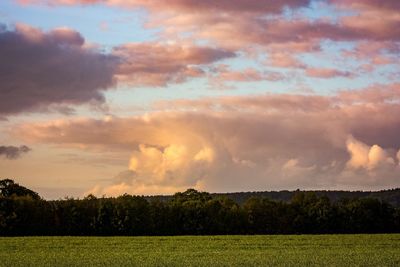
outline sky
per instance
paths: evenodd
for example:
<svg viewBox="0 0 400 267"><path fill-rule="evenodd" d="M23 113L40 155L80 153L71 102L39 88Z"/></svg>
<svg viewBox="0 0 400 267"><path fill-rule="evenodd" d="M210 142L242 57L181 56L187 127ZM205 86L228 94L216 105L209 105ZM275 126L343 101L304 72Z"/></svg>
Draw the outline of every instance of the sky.
<svg viewBox="0 0 400 267"><path fill-rule="evenodd" d="M400 187L400 1L396 0L175 0L167 1L145 0L1 0L0 8L0 177L12 179L36 191L45 198L82 197L91 194L98 196L117 196L125 193L142 195L157 194L170 194L190 188L211 192L256 191L305 189L376 190Z"/></svg>

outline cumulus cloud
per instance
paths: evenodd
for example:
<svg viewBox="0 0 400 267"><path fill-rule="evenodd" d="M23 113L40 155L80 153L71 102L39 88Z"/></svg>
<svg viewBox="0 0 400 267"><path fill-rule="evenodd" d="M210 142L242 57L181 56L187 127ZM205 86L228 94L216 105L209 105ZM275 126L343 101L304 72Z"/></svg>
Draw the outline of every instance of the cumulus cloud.
<svg viewBox="0 0 400 267"><path fill-rule="evenodd" d="M129 169L118 174L113 180L112 184L106 187L96 186L88 192L98 195L120 195L127 192L134 192L137 194L170 194L184 190L188 187L192 186L199 187L202 178L205 172L199 169L206 166L203 164L211 163L213 159L213 151L206 147L196 152L189 147L181 144L172 144L162 149L151 146L140 145L139 150L134 152L130 160Z"/></svg>
<svg viewBox="0 0 400 267"><path fill-rule="evenodd" d="M346 168L342 171L338 177L338 180L343 182L351 180L360 183L366 183L380 185L391 184L398 185L398 176L400 172L400 167L397 161L396 156L392 149L384 149L380 146L376 144L368 145L358 140L351 136L349 136L346 145L347 145L347 149L350 155L350 158L346 164Z"/></svg>
<svg viewBox="0 0 400 267"><path fill-rule="evenodd" d="M22 154L28 153L32 149L27 146L23 145L19 147L15 146L0 146L0 156L4 156L7 159L16 159L22 156Z"/></svg>
<svg viewBox="0 0 400 267"><path fill-rule="evenodd" d="M347 141L347 149L351 156L350 160L346 163L349 168L356 168L354 169L363 168L370 170L385 166L394 166L395 162L394 158L388 155L388 154L383 148L376 144L369 146L355 139L354 137L350 136Z"/></svg>
<svg viewBox="0 0 400 267"><path fill-rule="evenodd" d="M175 193L179 191L183 191L187 189L187 187L183 186L165 184L161 184L145 176L141 176L134 171L129 169L121 172L114 177L113 178L110 185L104 186L96 185L85 192L84 192L83 196L87 196L89 194L100 196L106 195L107 196L118 196L127 193L131 193L133 192L138 195L171 194Z"/></svg>
<svg viewBox="0 0 400 267"><path fill-rule="evenodd" d="M355 168L364 167L368 167L369 163L369 159L368 156L370 149L370 147L363 143L358 141L353 138L349 138L349 140L347 140L347 148L351 156L350 160L347 163L349 167Z"/></svg>
<svg viewBox="0 0 400 267"><path fill-rule="evenodd" d="M265 189L355 187L361 189L369 189L400 185L398 178L399 168L396 152L400 147L398 136L400 132L400 107L394 99L400 100L400 93L385 94L387 88L378 85L373 88L351 92L343 92L329 96L285 95L275 94L241 97L224 97L193 100L173 101L165 104L169 111L159 111L145 115L125 118L114 117L103 120L85 119L25 124L13 130L16 135L28 141L57 144L64 146L79 146L87 149L125 151L131 151L130 163L127 167L129 179L115 181L111 191L126 190L130 193L170 190L181 188L194 187L212 191L224 191ZM99 187L98 192L106 192L108 187Z"/></svg>
<svg viewBox="0 0 400 267"><path fill-rule="evenodd" d="M115 58L86 47L83 37L76 31L66 28L59 28L46 32L37 29L24 24L17 24L14 30L0 29L0 110L0 114L7 115L28 111L45 109L52 105L57 105L65 110L65 105L86 103L90 102L97 103L104 103L104 98L102 92L113 85L113 79L115 63Z"/></svg>

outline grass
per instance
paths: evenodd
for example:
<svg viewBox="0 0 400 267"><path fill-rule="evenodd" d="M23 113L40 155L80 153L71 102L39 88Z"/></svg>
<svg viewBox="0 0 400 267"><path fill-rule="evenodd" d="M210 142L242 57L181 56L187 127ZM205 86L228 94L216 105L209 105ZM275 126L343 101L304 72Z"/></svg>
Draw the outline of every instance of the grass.
<svg viewBox="0 0 400 267"><path fill-rule="evenodd" d="M188 236L166 237L5 237L0 237L0 266L208 266L343 266L400 266L400 234L389 234L385 235L312 235L258 236Z"/></svg>

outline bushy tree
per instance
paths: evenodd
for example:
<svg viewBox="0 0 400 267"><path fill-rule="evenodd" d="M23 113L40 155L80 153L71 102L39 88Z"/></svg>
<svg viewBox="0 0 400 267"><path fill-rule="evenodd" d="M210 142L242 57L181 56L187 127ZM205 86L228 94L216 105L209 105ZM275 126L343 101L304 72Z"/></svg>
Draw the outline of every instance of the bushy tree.
<svg viewBox="0 0 400 267"><path fill-rule="evenodd" d="M19 197L24 196L30 197L35 200L39 200L40 198L39 194L25 187L21 186L17 183L10 179L2 179L4 180L0 180L0 197L11 197L15 196Z"/></svg>

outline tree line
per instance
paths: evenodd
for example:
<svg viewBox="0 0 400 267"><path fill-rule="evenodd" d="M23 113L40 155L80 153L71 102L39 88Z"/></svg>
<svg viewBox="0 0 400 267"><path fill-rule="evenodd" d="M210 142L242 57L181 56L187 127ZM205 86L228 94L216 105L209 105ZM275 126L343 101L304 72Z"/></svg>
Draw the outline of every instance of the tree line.
<svg viewBox="0 0 400 267"><path fill-rule="evenodd" d="M343 198L333 203L326 195L319 196L313 192L296 192L289 202L277 201L262 197L251 197L241 205L227 197L214 197L206 192L200 192L193 189L177 193L166 201L155 198L149 200L142 196L123 195L115 198L96 198L92 194L82 199L69 199L46 201L35 192L20 185L11 180L0 180L0 236L57 235L192 235L239 234L315 234L338 233L385 233L400 232L400 209L384 201L374 198Z"/></svg>

